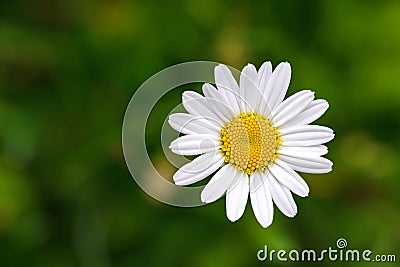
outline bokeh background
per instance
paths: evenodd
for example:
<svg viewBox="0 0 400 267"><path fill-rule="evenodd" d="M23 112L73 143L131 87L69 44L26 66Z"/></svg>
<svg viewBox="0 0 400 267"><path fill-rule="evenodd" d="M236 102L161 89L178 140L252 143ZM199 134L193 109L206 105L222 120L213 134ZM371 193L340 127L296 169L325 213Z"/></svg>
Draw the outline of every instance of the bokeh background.
<svg viewBox="0 0 400 267"><path fill-rule="evenodd" d="M255 254L266 245L272 249L312 248L319 250L335 245L337 238L347 238L349 248L370 249L375 253L397 254L397 263L385 263L384 266L398 266L400 241L399 163L400 159L400 1L239 1L205 0L179 1L126 1L118 0L26 1L1 1L0 6L0 266L99 266L214 266L303 265L299 263L259 262ZM316 90L316 97L327 99L332 107L317 123L333 127L337 137L329 144L329 157L334 163L334 171L325 175L303 175L312 189L307 199L295 197L300 212L294 219L287 218L276 210L273 225L264 230L258 225L249 204L242 219L235 223L226 220L224 199L199 208L178 208L159 203L148 196L135 184L126 167L121 148L121 128L125 109L136 88L154 73L174 64L194 60L207 60L221 62L240 69L250 61L258 67L264 60L291 62L293 73L289 93L306 88ZM159 115L149 126L149 139L158 141L162 122L169 109L180 101L178 93L159 105ZM168 176L176 170L164 161L160 147L153 145L149 149L157 167ZM365 263L341 263L319 262L315 266L364 266Z"/></svg>

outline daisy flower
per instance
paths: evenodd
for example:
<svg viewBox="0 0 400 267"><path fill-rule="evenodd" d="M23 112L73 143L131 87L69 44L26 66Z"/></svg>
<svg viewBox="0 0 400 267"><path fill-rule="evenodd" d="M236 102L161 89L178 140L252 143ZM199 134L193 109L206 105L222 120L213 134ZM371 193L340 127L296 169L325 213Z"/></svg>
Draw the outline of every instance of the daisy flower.
<svg viewBox="0 0 400 267"><path fill-rule="evenodd" d="M170 115L169 120L171 127L183 134L170 144L170 149L175 153L181 155L200 155L192 161L181 167L172 177L177 185L189 185L197 182L216 172L204 188L200 196L203 203L209 203L215 201L226 194L226 214L230 221L237 221L244 212L249 196L255 217L264 229L273 222L273 202L284 215L291 217L296 215L298 209L291 193L304 197L309 194L309 187L297 172L312 173L326 173L332 171L332 162L322 156L329 151L323 144L333 139L333 131L328 127L310 124L321 116L328 108L328 102L322 99L314 100L314 93L309 90L299 91L284 100L291 77L291 68L289 63L281 62L273 72L271 62L265 62L258 71L251 63L245 66L241 72L239 85L226 65L218 65L214 71L216 87L206 82L202 88L204 96L194 91L185 91L182 96L182 103L188 113L178 113Z"/></svg>

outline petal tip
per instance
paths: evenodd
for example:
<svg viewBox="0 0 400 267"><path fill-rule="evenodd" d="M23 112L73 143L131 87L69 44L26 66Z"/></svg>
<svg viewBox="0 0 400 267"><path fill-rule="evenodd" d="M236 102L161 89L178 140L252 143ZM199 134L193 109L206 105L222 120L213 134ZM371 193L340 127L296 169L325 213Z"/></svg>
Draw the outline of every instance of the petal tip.
<svg viewBox="0 0 400 267"><path fill-rule="evenodd" d="M227 213L227 216L228 220L232 222L236 222L240 217L238 218L237 216L229 215Z"/></svg>
<svg viewBox="0 0 400 267"><path fill-rule="evenodd" d="M212 202L213 201L211 201L202 193L200 197L201 201L202 202L206 204L208 204Z"/></svg>
<svg viewBox="0 0 400 267"><path fill-rule="evenodd" d="M264 224L265 223L260 223L260 225L263 226L261 227L265 229L269 227L270 225L271 227L272 222L273 221L269 222L268 222Z"/></svg>

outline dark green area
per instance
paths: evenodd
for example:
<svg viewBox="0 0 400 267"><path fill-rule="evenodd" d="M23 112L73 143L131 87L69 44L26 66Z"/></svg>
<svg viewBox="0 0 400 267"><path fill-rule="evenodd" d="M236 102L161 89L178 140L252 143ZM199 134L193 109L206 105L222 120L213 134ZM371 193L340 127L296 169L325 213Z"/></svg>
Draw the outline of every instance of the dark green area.
<svg viewBox="0 0 400 267"><path fill-rule="evenodd" d="M400 1L240 1L204 0L182 1L27 1L4 1L0 3L0 266L60 267L67 266L254 266L291 265L287 263L258 262L255 253L266 244L273 249L312 248L319 250L335 245L337 238L346 238L350 248L369 249L375 253L396 254L398 265L400 241L399 176L400 146ZM290 94L306 87L316 91L316 97L328 99L331 109L317 122L335 129L336 138L328 144L330 151L328 156L334 163L334 171L325 175L303 175L311 188L310 196L304 199L296 197L299 213L294 219L286 218L276 208L273 225L265 230L259 226L248 204L244 217L232 225L226 218L224 199L204 207L188 209L172 207L157 202L142 192L132 179L125 165L121 147L121 127L126 106L137 87L154 73L174 64L194 60L207 60L225 63L240 70L248 61L259 67L264 60L271 60L274 66L281 61L290 61L293 71ZM149 126L149 138L158 142L161 117ZM366 266L364 262L323 262L316 266ZM154 159L161 157L161 149L154 144L149 148ZM160 105L160 114L167 114L170 104ZM167 174L174 172L168 165L159 164ZM177 103L180 97L176 94L168 99ZM393 263L386 263L382 266L398 266Z"/></svg>

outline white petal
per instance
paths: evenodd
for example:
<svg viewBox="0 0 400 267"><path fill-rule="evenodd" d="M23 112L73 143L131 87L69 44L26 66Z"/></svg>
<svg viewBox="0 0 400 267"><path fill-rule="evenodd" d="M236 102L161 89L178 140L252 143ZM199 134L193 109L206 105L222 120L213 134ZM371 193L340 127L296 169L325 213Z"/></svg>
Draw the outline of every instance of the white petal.
<svg viewBox="0 0 400 267"><path fill-rule="evenodd" d="M261 96L258 102L258 106L257 110L262 111L266 111L265 116L266 114L269 118L270 113L270 109L268 106L268 100L269 94L266 92L267 88L267 84L272 74L272 66L271 62L267 61L263 63L258 72L258 87L261 93Z"/></svg>
<svg viewBox="0 0 400 267"><path fill-rule="evenodd" d="M236 117L237 115L233 110L224 103L221 102L221 101L211 98L207 98L207 101L208 103L213 109L217 115L222 121L225 124L232 121L232 119Z"/></svg>
<svg viewBox="0 0 400 267"><path fill-rule="evenodd" d="M221 90L219 90L209 83L204 83L202 87L202 89L203 93L206 98L213 98L222 102L223 103L229 104L229 102L227 99L225 94L223 94Z"/></svg>
<svg viewBox="0 0 400 267"><path fill-rule="evenodd" d="M220 127L216 125L210 120L205 119L199 116L195 116L191 114L183 113L176 113L170 115L168 121L171 127L177 131L186 134L213 134L211 133L219 134Z"/></svg>
<svg viewBox="0 0 400 267"><path fill-rule="evenodd" d="M170 149L175 153L181 155L196 155L209 152L214 151L219 148L219 137L215 135L205 134L197 134L195 135L190 135L182 136L172 141L170 145Z"/></svg>
<svg viewBox="0 0 400 267"><path fill-rule="evenodd" d="M308 187L304 187L300 182L295 179L291 172L290 174L277 164L276 163L269 166L270 173L271 172L276 179L284 186L294 193L298 195L303 197L307 196L309 191Z"/></svg>
<svg viewBox="0 0 400 267"><path fill-rule="evenodd" d="M263 63L258 72L258 86L263 93L266 89L267 83L270 78L272 74L272 65L270 61L267 61Z"/></svg>
<svg viewBox="0 0 400 267"><path fill-rule="evenodd" d="M276 67L271 76L268 82L267 87L265 91L265 98L268 99L268 107L273 110L282 102L286 93L290 82L291 74L291 69L290 64L286 62L282 62Z"/></svg>
<svg viewBox="0 0 400 267"><path fill-rule="evenodd" d="M278 149L278 154L280 154L293 157L301 158L305 156L308 157L316 157L320 156L325 155L328 153L328 149L325 145L309 146L304 147L298 146L288 146L280 145Z"/></svg>
<svg viewBox="0 0 400 267"><path fill-rule="evenodd" d="M258 76L256 68L251 64L247 64L243 69L241 73L240 80L240 85L241 109L244 112L254 112L258 108L258 104L261 94L257 86L258 80Z"/></svg>
<svg viewBox="0 0 400 267"><path fill-rule="evenodd" d="M267 173L256 172L250 176L250 196L252 208L255 216L258 221L262 226L262 227L267 228L272 223L273 219L273 204L270 189L268 185L265 181L266 179Z"/></svg>
<svg viewBox="0 0 400 267"><path fill-rule="evenodd" d="M294 126L285 128L283 129L279 129L279 132L281 136L283 136L300 133L333 133L333 130L330 128L325 126L315 125L297 125L299 126Z"/></svg>
<svg viewBox="0 0 400 267"><path fill-rule="evenodd" d="M246 205L249 194L249 177L245 173L241 172L237 172L236 176L239 176L237 183L231 184L230 188L227 190L226 201L226 210L228 219L233 222L239 219L243 215Z"/></svg>
<svg viewBox="0 0 400 267"><path fill-rule="evenodd" d="M321 157L307 157L299 158L282 155L278 155L279 159L285 162L296 171L298 171L308 173L326 173L331 171L333 163L329 160L325 158Z"/></svg>
<svg viewBox="0 0 400 267"><path fill-rule="evenodd" d="M289 190L284 186L279 183L273 176L272 174L271 174L266 181L269 185L273 201L279 209L283 214L289 217L293 217L296 215L297 211L297 207L292 195Z"/></svg>
<svg viewBox="0 0 400 267"><path fill-rule="evenodd" d="M237 170L229 164L227 164L220 169L212 178L207 184L203 190L201 194L201 201L205 203L210 203L215 201L221 197L228 189L232 183L237 183L239 176L237 176Z"/></svg>
<svg viewBox="0 0 400 267"><path fill-rule="evenodd" d="M240 113L240 108L238 99L239 93L239 87L230 70L224 65L221 64L215 68L214 72L215 78L215 82L217 87L222 93L226 95L226 96L229 101L231 108L235 111L236 115Z"/></svg>
<svg viewBox="0 0 400 267"><path fill-rule="evenodd" d="M284 162L278 159L270 166L270 170L274 176L281 184L285 186L294 193L302 197L308 196L309 192L309 188L307 184L302 177L291 168Z"/></svg>
<svg viewBox="0 0 400 267"><path fill-rule="evenodd" d="M224 161L224 156L218 151L214 151L216 152L211 152L201 155L192 161L188 163L183 166L175 173L173 177L175 184L180 185L189 185L197 182L205 178L217 170L222 165Z"/></svg>
<svg viewBox="0 0 400 267"><path fill-rule="evenodd" d="M275 126L279 126L283 125L291 119L296 116L302 111L313 101L314 97L314 93L308 90L304 90L294 94L285 100L280 104L277 107L272 113L272 116Z"/></svg>
<svg viewBox="0 0 400 267"><path fill-rule="evenodd" d="M288 127L300 125L306 125L313 122L323 115L325 113L329 106L328 102L322 99L319 99L312 101L301 113L294 117L284 125L281 126L284 127Z"/></svg>
<svg viewBox="0 0 400 267"><path fill-rule="evenodd" d="M279 129L279 131L281 136L282 144L286 146L310 146L319 145L328 142L334 138L333 131L329 128L324 126L314 125L298 125L300 126L289 127L291 128Z"/></svg>
<svg viewBox="0 0 400 267"><path fill-rule="evenodd" d="M328 173L332 171L332 167L327 168L323 169L309 168L298 166L293 165L291 164L287 164L296 171L304 173L317 174L324 174Z"/></svg>
<svg viewBox="0 0 400 267"><path fill-rule="evenodd" d="M206 83L203 86L203 91L206 97L206 99L211 108L217 115L222 121L227 122L231 121L237 114L224 102L223 101L224 98L220 92L214 87L210 84Z"/></svg>
<svg viewBox="0 0 400 267"><path fill-rule="evenodd" d="M191 114L196 116L200 116L209 117L212 122L221 126L223 126L224 122L217 115L214 110L210 109L210 107L206 99L201 95L195 92L191 91L185 91L182 95L182 103L185 109Z"/></svg>

